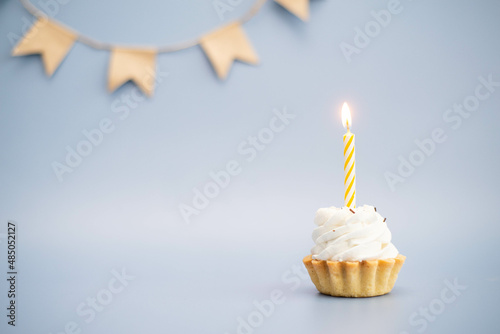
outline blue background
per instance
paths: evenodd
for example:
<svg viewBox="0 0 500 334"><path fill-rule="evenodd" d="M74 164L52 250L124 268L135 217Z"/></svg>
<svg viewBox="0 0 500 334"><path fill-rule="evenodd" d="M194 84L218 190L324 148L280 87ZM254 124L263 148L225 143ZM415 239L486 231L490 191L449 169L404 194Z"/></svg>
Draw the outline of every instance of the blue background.
<svg viewBox="0 0 500 334"><path fill-rule="evenodd" d="M1 333L60 333L71 320L79 324L82 333L178 332L183 333L237 333L238 317L246 319L256 310L253 302L268 299L275 288L283 292L286 300L252 332L259 333L349 332L392 333L499 332L500 265L498 258L500 237L499 192L500 88L493 93L455 129L442 118L447 110L473 94L481 76L500 82L500 1L401 1L403 10L348 63L339 46L343 42L354 44L355 29L373 20L370 12L387 8L388 1L311 1L311 21L305 24L271 1L244 28L261 61L258 67L236 62L226 81L219 81L200 47L157 56L158 70L169 73L156 88L154 97L139 103L124 120L112 108L136 88L130 82L109 95L105 89L109 54L76 43L52 78L46 78L39 56L11 57L11 36L21 36L26 23L34 21L17 0L2 0L0 8L0 233L6 233L7 219L18 222L18 315L16 329L6 325L7 281L0 283ZM342 299L319 296L308 277L290 284L290 270L309 254L314 213L319 207L343 205L342 133L339 110L344 100L351 106L356 144L358 205L371 203L387 218L395 246L408 258L391 295L367 299ZM169 44L191 39L245 13L254 2L245 0L221 20L210 1L73 0L59 6L54 17L81 32L102 41L150 45ZM188 225L177 209L181 203L191 205L195 188L202 189L210 180L209 172L222 170L231 159L240 162L242 170ZM104 118L111 119L115 127L73 172L58 180L52 168L53 161L64 162L68 146L74 149L85 138L81 131L95 129ZM407 159L418 148L414 141L429 138L435 128L443 129L447 139L392 192L383 173L397 173L400 155ZM297 117L249 163L236 147L269 125L274 109L285 108ZM89 323L76 313L77 306L107 287L114 269L136 277ZM442 290L455 279L467 288L431 320L411 321L411 316L439 300ZM0 251L6 252L4 237Z"/></svg>

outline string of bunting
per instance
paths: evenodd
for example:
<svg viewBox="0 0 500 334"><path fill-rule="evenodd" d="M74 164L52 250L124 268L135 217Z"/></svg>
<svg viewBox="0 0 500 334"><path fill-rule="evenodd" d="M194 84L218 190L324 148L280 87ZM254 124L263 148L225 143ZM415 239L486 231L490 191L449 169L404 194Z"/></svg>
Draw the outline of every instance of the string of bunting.
<svg viewBox="0 0 500 334"><path fill-rule="evenodd" d="M178 51L199 45L206 55L220 79L226 79L233 62L237 60L254 65L258 63L259 59L241 25L256 15L267 0L257 0L247 13L238 19L215 30L207 33L196 39L172 45L152 47L119 45L101 42L81 34L73 29L49 17L32 4L29 0L19 0L25 9L38 19L11 52L13 56L40 54L45 68L46 73L49 77L53 75L70 50L77 41L95 49L110 51L110 57L108 75L108 90L112 92L128 81L132 81L148 96L152 96L154 91L156 60L157 54L168 53ZM305 22L309 17L309 0L273 0Z"/></svg>

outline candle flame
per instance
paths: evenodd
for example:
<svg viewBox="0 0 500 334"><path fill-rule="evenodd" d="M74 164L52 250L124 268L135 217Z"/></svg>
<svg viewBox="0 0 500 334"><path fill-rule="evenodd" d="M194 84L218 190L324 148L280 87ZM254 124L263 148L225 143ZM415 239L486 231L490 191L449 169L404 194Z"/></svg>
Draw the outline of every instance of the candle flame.
<svg viewBox="0 0 500 334"><path fill-rule="evenodd" d="M343 105L342 108L342 122L344 127L348 130L349 130L352 125L351 115L349 107L346 101Z"/></svg>

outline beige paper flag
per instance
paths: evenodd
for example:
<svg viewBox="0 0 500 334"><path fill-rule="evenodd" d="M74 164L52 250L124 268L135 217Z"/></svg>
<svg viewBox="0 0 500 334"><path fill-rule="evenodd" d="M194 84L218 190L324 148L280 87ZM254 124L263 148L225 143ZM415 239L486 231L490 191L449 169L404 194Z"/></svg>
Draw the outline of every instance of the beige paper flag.
<svg viewBox="0 0 500 334"><path fill-rule="evenodd" d="M17 56L33 54L40 54L42 58L47 75L50 76L54 73L76 40L77 36L71 32L49 20L45 18L40 18L31 28L28 32L12 51L12 56Z"/></svg>
<svg viewBox="0 0 500 334"><path fill-rule="evenodd" d="M278 3L292 13L304 21L308 21L309 17L309 0L274 0Z"/></svg>
<svg viewBox="0 0 500 334"><path fill-rule="evenodd" d="M154 91L156 58L157 51L153 49L136 49L114 48L111 52L108 79L108 90L111 92L129 80L133 81L147 96L152 96Z"/></svg>
<svg viewBox="0 0 500 334"><path fill-rule="evenodd" d="M238 60L252 64L258 64L258 57L247 38L239 22L235 22L207 35L202 38L200 44L213 66L219 78L224 79L228 73L234 60L238 59Z"/></svg>

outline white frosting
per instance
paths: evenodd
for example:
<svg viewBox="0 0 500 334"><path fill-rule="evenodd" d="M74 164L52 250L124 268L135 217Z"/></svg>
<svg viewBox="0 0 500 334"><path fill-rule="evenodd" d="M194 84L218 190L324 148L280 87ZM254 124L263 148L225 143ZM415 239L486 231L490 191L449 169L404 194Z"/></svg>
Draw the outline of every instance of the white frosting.
<svg viewBox="0 0 500 334"><path fill-rule="evenodd" d="M391 234L384 219L380 214L376 212L373 206L364 205L364 206L353 209L354 213L347 207L339 208L332 207L328 208L322 208L317 211L314 223L319 226L315 228L312 235L313 240L316 244L311 251L313 259L336 261L358 261L380 259L394 258L398 255L398 251L395 246L391 243Z"/></svg>

